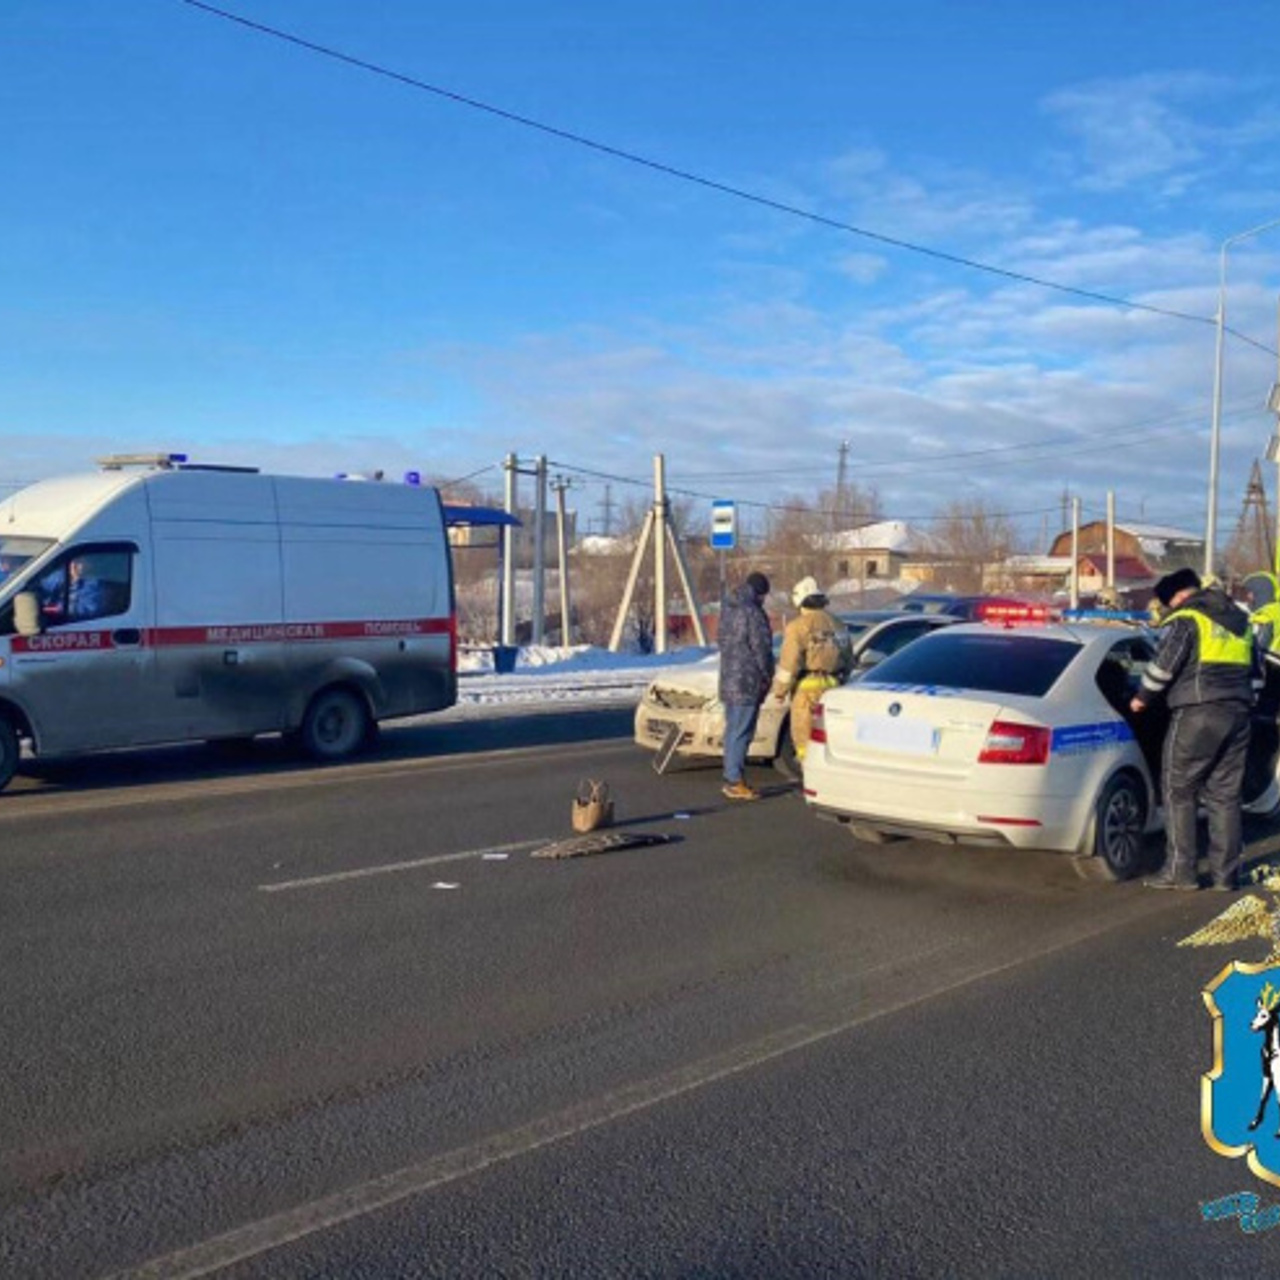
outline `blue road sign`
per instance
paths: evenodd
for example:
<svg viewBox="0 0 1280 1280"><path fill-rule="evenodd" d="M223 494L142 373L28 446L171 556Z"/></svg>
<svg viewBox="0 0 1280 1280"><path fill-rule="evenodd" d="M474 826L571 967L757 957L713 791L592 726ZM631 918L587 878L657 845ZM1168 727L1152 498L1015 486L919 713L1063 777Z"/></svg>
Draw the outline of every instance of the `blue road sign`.
<svg viewBox="0 0 1280 1280"><path fill-rule="evenodd" d="M731 500L713 500L712 511L710 546L714 549L723 550L733 550L736 546L736 503Z"/></svg>

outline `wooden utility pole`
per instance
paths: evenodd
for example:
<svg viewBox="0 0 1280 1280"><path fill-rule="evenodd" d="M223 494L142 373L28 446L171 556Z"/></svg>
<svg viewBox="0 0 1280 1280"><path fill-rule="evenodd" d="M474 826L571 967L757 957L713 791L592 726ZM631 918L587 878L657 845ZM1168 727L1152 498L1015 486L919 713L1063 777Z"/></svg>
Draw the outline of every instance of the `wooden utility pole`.
<svg viewBox="0 0 1280 1280"><path fill-rule="evenodd" d="M668 634L666 575L666 554L669 546L676 564L677 571L690 612L698 645L705 646L706 638L698 603L693 593L692 582L677 531L672 520L665 488L665 458L659 454L654 457L654 502L646 516L636 548L609 645L610 651L617 652L620 647L627 617L632 606L636 584L651 541L654 553L655 629L654 642L657 653L666 653Z"/></svg>

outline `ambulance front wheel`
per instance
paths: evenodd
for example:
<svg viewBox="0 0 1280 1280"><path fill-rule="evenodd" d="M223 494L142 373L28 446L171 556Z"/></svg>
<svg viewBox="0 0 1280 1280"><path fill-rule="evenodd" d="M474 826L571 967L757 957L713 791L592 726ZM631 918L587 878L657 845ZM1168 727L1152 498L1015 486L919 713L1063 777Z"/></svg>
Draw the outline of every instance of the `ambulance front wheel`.
<svg viewBox="0 0 1280 1280"><path fill-rule="evenodd" d="M0 713L0 790L7 786L12 779L17 769L20 756L20 745L17 730L12 720L6 715Z"/></svg>
<svg viewBox="0 0 1280 1280"><path fill-rule="evenodd" d="M371 718L367 705L361 697L348 688L336 687L322 691L313 698L306 711L299 733L300 744L307 755L318 761L337 760L354 754L370 740Z"/></svg>

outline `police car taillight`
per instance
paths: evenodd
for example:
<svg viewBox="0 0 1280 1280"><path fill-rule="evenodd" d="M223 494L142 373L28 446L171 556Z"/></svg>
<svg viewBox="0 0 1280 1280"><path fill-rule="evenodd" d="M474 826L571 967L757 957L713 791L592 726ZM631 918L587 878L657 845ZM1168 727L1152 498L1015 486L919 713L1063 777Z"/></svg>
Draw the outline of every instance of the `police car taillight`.
<svg viewBox="0 0 1280 1280"><path fill-rule="evenodd" d="M984 745L978 758L978 763L991 764L1024 764L1039 765L1047 762L1050 753L1051 731L1046 727L1021 724L996 720L989 727Z"/></svg>
<svg viewBox="0 0 1280 1280"><path fill-rule="evenodd" d="M820 701L813 706L811 714L811 726L810 741L824 744L828 741L825 729L825 718L821 702Z"/></svg>
<svg viewBox="0 0 1280 1280"><path fill-rule="evenodd" d="M1052 616L1050 608L1044 605L992 604L979 605L976 614L978 620L1005 626L1036 624L1044 624L1050 621Z"/></svg>

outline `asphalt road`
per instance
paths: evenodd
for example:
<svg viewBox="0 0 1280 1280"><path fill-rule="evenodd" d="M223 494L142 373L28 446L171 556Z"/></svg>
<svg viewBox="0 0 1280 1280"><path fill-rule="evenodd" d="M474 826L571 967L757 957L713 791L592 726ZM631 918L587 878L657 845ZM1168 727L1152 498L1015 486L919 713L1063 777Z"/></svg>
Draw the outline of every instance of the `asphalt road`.
<svg viewBox="0 0 1280 1280"><path fill-rule="evenodd" d="M182 1276L692 1276L1215 1275L1275 1267L1280 1231L1256 1237L1200 1218L1199 1203L1259 1184L1242 1165L1210 1152L1199 1133L1199 1075L1210 1066L1210 1025L1199 991L1228 960L1262 957L1173 947L1226 904L1220 895L1162 895L1085 878L1063 857L905 845L859 848L780 787L757 805L723 801L714 769L655 775L626 737L629 715L606 712L387 731L376 755L340 768L301 768L270 743L240 761L197 749L106 757L25 777L0 805L0 1274L17 1277ZM665 845L557 860L530 857L533 848L566 837L574 784L586 775L611 781L622 829L672 836Z"/></svg>

